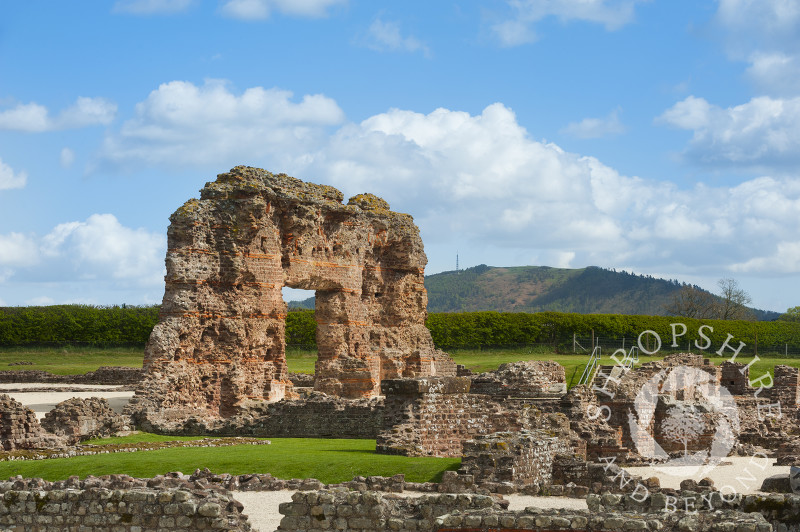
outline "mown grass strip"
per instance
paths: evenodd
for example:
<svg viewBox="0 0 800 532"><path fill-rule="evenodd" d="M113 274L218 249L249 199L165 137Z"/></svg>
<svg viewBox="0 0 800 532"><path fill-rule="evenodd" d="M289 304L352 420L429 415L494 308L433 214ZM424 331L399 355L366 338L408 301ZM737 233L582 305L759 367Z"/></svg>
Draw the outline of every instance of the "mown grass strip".
<svg viewBox="0 0 800 532"><path fill-rule="evenodd" d="M456 470L460 464L460 458L407 457L375 454L375 440L307 439L279 438L271 440L273 444L257 446L249 445L215 448L179 448L131 453L120 453L34 461L0 463L0 479L18 475L43 478L52 481L65 479L72 475L86 476L91 475L125 474L145 478L173 471L192 473L195 469L207 467L214 473L244 474L249 473L269 473L278 478L316 478L325 483L335 483L351 480L355 476L389 476L403 472L409 482L439 481L445 470Z"/></svg>

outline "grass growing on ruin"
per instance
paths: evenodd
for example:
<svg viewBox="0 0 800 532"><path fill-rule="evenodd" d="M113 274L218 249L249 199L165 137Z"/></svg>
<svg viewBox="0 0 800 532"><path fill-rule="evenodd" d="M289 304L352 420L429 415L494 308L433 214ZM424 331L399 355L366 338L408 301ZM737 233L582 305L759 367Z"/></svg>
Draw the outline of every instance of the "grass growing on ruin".
<svg viewBox="0 0 800 532"><path fill-rule="evenodd" d="M69 347L26 347L0 348L0 370L42 370L61 375L81 374L96 370L102 366L117 366L142 367L143 359L143 349L134 347L112 348L80 347ZM9 366L9 363L24 362L33 362L33 365L17 365Z"/></svg>
<svg viewBox="0 0 800 532"><path fill-rule="evenodd" d="M244 474L249 473L269 473L278 478L316 478L325 483L334 483L352 480L357 475L369 476L373 475L390 476L400 473L406 474L406 480L417 482L438 481L445 470L456 470L460 464L460 458L407 457L375 454L375 440L309 439L279 438L271 439L272 445L248 445L214 448L179 448L129 453L119 453L46 460L0 462L0 479L17 475L43 478L51 481L65 479L72 475L83 477L90 475L124 474L145 478L174 471L190 474L196 469L207 467L214 473ZM112 443L120 443L119 438L106 440Z"/></svg>

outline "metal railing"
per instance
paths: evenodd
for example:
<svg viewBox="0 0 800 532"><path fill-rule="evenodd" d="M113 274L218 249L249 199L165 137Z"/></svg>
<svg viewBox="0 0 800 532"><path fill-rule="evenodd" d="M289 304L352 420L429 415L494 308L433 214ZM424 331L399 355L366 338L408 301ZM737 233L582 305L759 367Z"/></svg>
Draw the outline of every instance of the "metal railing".
<svg viewBox="0 0 800 532"><path fill-rule="evenodd" d="M594 376L595 368L596 370L601 354L601 346L596 346L593 350L589 360L583 372L578 384L588 384Z"/></svg>

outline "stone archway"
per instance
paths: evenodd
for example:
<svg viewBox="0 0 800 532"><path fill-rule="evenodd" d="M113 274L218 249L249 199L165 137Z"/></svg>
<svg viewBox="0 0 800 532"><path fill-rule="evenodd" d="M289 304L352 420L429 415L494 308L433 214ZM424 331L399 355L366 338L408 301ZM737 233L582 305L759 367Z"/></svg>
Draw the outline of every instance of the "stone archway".
<svg viewBox="0 0 800 532"><path fill-rule="evenodd" d="M220 417L232 415L245 401L277 400L292 395L285 360L285 305L280 290L285 286L315 290L318 356L315 389L350 399L379 395L382 378L455 374L455 365L446 354L435 350L425 322L427 297L424 287L425 254L419 232L410 215L392 212L385 201L371 194L357 195L343 205L343 194L332 187L307 183L285 175L239 166L203 187L200 199L189 200L171 216L168 237L166 288L160 318L145 349L146 382L137 393L137 401L164 420L185 418L191 414Z"/></svg>

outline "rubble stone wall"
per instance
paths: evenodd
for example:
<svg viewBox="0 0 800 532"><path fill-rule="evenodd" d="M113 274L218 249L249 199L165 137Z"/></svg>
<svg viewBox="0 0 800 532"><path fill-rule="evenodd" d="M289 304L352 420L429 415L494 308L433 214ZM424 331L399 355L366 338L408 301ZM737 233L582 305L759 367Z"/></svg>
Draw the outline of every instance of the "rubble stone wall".
<svg viewBox="0 0 800 532"><path fill-rule="evenodd" d="M488 395L496 399L512 397L523 398L548 398L559 397L567 392L567 387L564 367L553 361L529 361L527 362L505 363L500 365L496 371L484 373L472 377L471 393Z"/></svg>
<svg viewBox="0 0 800 532"><path fill-rule="evenodd" d="M51 383L74 384L93 384L120 385L137 384L143 376L143 370L139 368L111 366L103 366L92 372L76 375L56 375L46 371L36 370L6 370L0 371L0 383Z"/></svg>
<svg viewBox="0 0 800 532"><path fill-rule="evenodd" d="M465 494L448 494L410 499L403 499L374 492L357 493L340 490L294 493L292 502L280 504L280 512L284 517L278 530L317 532L332 530L355 531L410 530L419 532L536 531L546 532L581 530L592 531L645 530L706 532L725 530L749 530L753 532L769 532L774 529L760 513L748 514L734 510L725 510L717 513L705 512L663 512L661 508L652 508L645 512L566 510L545 510L534 507L519 511L507 511L507 501L501 502L486 496Z"/></svg>
<svg viewBox="0 0 800 532"><path fill-rule="evenodd" d="M167 531L226 530L246 531L252 529L241 512L241 505L229 496L218 494L213 499L203 499L193 492L178 490L162 490L142 488L133 490L112 490L98 488L85 490L7 491L0 500L0 527L16 530L35 530L43 532L61 532L65 530L79 530L87 532L161 530Z"/></svg>
<svg viewBox="0 0 800 532"><path fill-rule="evenodd" d="M8 451L43 448L63 448L66 442L60 437L50 434L43 429L36 416L34 411L24 406L7 394L0 394L0 445L3 451Z"/></svg>
<svg viewBox="0 0 800 532"><path fill-rule="evenodd" d="M459 473L472 475L476 484L489 486L499 483L510 483L516 486L542 486L551 483L553 475L553 465L555 456L559 454L572 454L572 449L568 441L549 435L545 430L496 433L463 442L463 454Z"/></svg>
<svg viewBox="0 0 800 532"><path fill-rule="evenodd" d="M387 380L382 383L382 390L385 397L383 428L377 439L376 452L387 454L400 454L410 456L460 456L463 441L479 435L502 431L518 430L523 428L516 416L510 416L506 409L486 396L469 393L470 380L465 377L448 378L404 379Z"/></svg>
<svg viewBox="0 0 800 532"><path fill-rule="evenodd" d="M419 232L410 215L392 212L385 201L368 193L355 196L344 205L342 193L332 187L307 183L285 175L239 166L202 188L200 199L189 200L169 218L166 287L159 320L145 349L146 378L135 399L148 415L164 425L177 422L190 411L208 417L230 417L247 400L278 400L292 387L286 370L284 338L286 307L280 290L285 286L316 291L317 346L319 350L314 385L317 391L348 398L378 396L381 379L435 375L455 375L456 366L446 354L436 351L425 324L427 300L424 284L425 255Z"/></svg>
<svg viewBox="0 0 800 532"><path fill-rule="evenodd" d="M241 409L238 414L225 420L221 427L213 431L214 433L241 436L319 438L350 438L375 439L382 428L383 414L383 402L381 398L353 400L315 394L306 399L281 401L270 403L261 403L248 408Z"/></svg>
<svg viewBox="0 0 800 532"><path fill-rule="evenodd" d="M489 396L470 393L470 379L466 377L436 377L432 378L387 380L382 383L382 390L385 397L384 406L383 428L377 438L376 450L380 453L413 456L461 456L463 442L481 435L545 427L569 439L569 421L562 413L544 414L535 407L520 400L506 402L494 400Z"/></svg>

